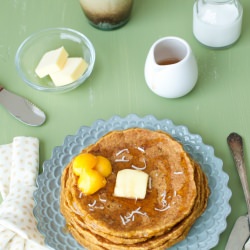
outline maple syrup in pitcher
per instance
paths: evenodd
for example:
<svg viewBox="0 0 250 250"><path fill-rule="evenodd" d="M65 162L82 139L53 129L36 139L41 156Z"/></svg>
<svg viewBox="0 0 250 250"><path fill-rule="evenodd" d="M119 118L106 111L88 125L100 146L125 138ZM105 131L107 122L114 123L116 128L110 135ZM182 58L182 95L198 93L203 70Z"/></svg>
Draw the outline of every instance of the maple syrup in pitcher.
<svg viewBox="0 0 250 250"><path fill-rule="evenodd" d="M154 56L155 60L158 65L163 66L175 64L179 62L184 59L187 53L187 51L185 47L184 48L182 44L173 44L173 40L172 42L169 42L163 41L156 45L154 52Z"/></svg>
<svg viewBox="0 0 250 250"><path fill-rule="evenodd" d="M166 58L168 59L164 59L157 61L158 66L159 65L168 65L175 64L181 61L180 59L176 58Z"/></svg>

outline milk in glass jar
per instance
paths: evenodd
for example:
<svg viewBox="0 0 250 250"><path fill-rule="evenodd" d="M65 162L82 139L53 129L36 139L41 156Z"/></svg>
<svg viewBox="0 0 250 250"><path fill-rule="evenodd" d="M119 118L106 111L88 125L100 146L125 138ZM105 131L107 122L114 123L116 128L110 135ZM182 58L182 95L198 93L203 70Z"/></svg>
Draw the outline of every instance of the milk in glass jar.
<svg viewBox="0 0 250 250"><path fill-rule="evenodd" d="M241 32L242 18L243 14L243 10L242 6L238 0L197 0L194 5L193 10L193 31L194 35L199 42L207 46L215 48L221 48L226 47L236 42L240 36Z"/></svg>

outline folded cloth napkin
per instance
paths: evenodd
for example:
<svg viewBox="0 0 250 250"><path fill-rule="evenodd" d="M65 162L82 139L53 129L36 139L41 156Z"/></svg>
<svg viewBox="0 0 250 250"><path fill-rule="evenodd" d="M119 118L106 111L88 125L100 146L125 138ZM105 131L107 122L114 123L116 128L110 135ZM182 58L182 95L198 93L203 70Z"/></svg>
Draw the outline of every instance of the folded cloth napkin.
<svg viewBox="0 0 250 250"><path fill-rule="evenodd" d="M31 137L15 137L12 143L10 144L0 146L0 190L3 200L0 206L0 250L49 250L44 244L44 239L37 229L37 224L33 214L34 201L33 198L33 193L36 188L35 182L39 166L39 142L37 138Z"/></svg>

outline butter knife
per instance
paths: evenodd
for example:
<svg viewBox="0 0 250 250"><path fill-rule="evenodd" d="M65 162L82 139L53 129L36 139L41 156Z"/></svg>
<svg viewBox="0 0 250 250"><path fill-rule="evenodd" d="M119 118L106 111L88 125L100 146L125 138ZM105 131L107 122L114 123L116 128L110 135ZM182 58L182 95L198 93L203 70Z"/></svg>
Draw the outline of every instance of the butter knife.
<svg viewBox="0 0 250 250"><path fill-rule="evenodd" d="M227 137L227 142L231 151L240 179L243 189L245 198L247 205L248 214L244 216L240 216L236 221L232 231L230 235L225 249L228 250L242 250L246 242L250 235L249 227L250 223L249 224L250 212L250 195L245 164L244 160L243 143L242 137L238 134L236 133L232 133Z"/></svg>
<svg viewBox="0 0 250 250"><path fill-rule="evenodd" d="M7 90L2 86L0 84L0 104L7 109L9 113L15 117L15 118L24 123L31 126L38 126L42 125L45 121L46 120L46 116L44 112L28 100Z"/></svg>
<svg viewBox="0 0 250 250"><path fill-rule="evenodd" d="M249 237L249 230L248 219L248 215L243 215L239 217L238 217L235 223L228 239L227 244L225 250L242 250L246 242Z"/></svg>

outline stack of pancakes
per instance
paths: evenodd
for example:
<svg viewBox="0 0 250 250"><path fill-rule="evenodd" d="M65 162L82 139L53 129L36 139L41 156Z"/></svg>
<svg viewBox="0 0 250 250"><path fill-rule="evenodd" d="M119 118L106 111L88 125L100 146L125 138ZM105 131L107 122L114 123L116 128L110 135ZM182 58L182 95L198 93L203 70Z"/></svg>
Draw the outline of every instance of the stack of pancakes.
<svg viewBox="0 0 250 250"><path fill-rule="evenodd" d="M109 159L112 165L112 174L108 177L106 186L94 194L86 196L77 187L78 177L73 173L72 162L64 169L61 180L61 211L66 221L68 230L79 243L86 248L91 250L108 249L120 250L125 249L136 250L165 249L184 239L197 218L202 214L207 205L209 190L207 179L199 165L186 153L181 144L166 133L161 131L155 131L139 128L133 128L121 131L112 131L101 138L94 144L82 150L97 155L101 155ZM118 170L132 168L146 172L149 176L147 191L145 199L132 199L116 197L113 194Z"/></svg>

